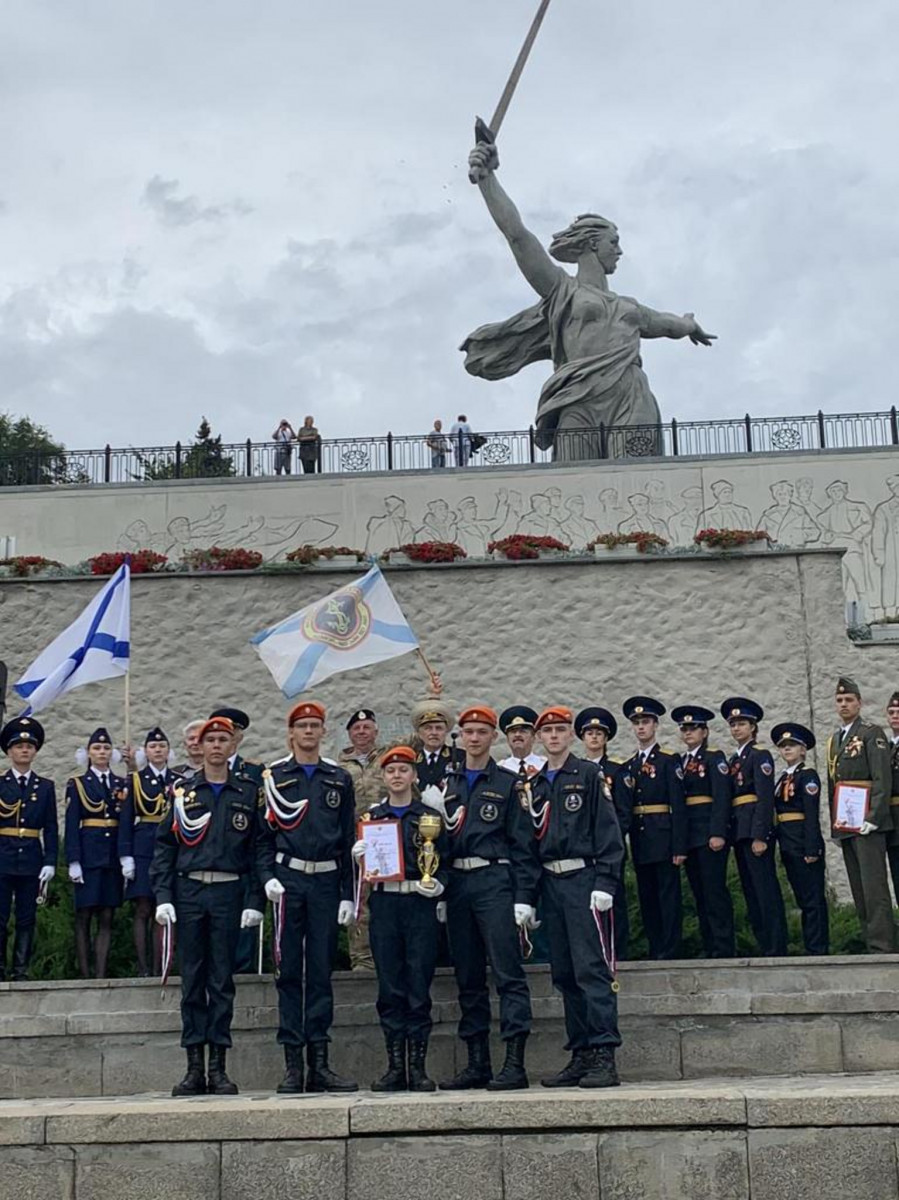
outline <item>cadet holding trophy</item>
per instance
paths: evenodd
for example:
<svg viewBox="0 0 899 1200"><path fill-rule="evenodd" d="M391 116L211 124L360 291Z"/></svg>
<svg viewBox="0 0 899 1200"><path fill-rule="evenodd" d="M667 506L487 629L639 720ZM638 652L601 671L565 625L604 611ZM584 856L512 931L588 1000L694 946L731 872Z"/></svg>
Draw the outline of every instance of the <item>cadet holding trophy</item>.
<svg viewBox="0 0 899 1200"><path fill-rule="evenodd" d="M434 1091L436 1085L426 1074L426 1055L431 1026L431 986L437 961L439 921L445 921L445 907L440 898L447 883L439 847L444 837L441 816L422 805L416 782L416 752L409 746L397 746L385 752L380 759L386 797L363 814L354 853L369 889L370 943L378 978L377 1008L387 1048L388 1069L372 1086L373 1091Z"/></svg>

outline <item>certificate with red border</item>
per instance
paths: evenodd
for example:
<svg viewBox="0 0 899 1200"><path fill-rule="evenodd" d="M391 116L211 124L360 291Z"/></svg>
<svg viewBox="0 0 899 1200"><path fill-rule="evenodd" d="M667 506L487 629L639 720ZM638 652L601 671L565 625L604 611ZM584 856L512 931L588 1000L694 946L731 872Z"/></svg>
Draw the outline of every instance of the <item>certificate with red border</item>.
<svg viewBox="0 0 899 1200"><path fill-rule="evenodd" d="M365 851L362 862L363 877L368 883L383 882L399 882L405 879L402 832L401 821L394 819L358 821L357 837L365 843Z"/></svg>
<svg viewBox="0 0 899 1200"><path fill-rule="evenodd" d="M869 818L872 784L868 782L843 781L836 784L833 797L833 828L835 832L859 833L862 825Z"/></svg>

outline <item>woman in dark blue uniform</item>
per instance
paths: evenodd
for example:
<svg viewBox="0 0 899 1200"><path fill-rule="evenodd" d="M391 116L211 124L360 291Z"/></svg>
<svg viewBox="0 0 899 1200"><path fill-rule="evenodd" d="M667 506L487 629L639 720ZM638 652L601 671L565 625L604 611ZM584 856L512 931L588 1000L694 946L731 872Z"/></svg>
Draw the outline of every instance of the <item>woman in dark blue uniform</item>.
<svg viewBox="0 0 899 1200"><path fill-rule="evenodd" d="M81 978L90 978L90 950L92 917L97 919L94 947L96 978L105 978L114 911L122 902L123 881L117 850L120 813L125 794L124 781L109 770L113 752L111 737L104 728L99 728L89 738L87 748L88 769L81 775L70 779L66 785L65 852L70 879L74 885L76 951Z"/></svg>
<svg viewBox="0 0 899 1200"><path fill-rule="evenodd" d="M436 1086L426 1073L426 1056L431 1027L431 986L437 961L440 919L445 920L445 908L439 898L445 889L447 867L442 833L436 844L441 862L434 875L432 888L424 887L417 857L423 843L418 824L425 814L431 819L435 814L422 804L416 783L416 751L406 745L389 749L380 759L387 796L363 815L363 821L397 820L401 823L405 880L372 885L369 898L370 920L370 943L378 978L377 1006L388 1055L388 1070L372 1086L373 1091L434 1091ZM364 850L364 842L357 842L353 852L358 855Z"/></svg>
<svg viewBox="0 0 899 1200"><path fill-rule="evenodd" d="M144 746L146 766L128 776L118 832L118 854L125 883L125 899L134 901L133 934L139 977L148 977L160 974L161 942L152 936L154 929L155 900L150 880L150 871L157 830L168 808L170 788L177 778L170 768L170 744L165 733L158 726L147 734ZM149 950L153 946L151 965Z"/></svg>

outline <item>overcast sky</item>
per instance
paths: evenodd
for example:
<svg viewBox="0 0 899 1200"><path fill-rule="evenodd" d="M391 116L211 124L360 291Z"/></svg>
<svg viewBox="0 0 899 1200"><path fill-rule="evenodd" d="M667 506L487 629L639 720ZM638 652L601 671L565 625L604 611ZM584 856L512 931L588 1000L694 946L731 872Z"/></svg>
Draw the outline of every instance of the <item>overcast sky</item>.
<svg viewBox="0 0 899 1200"><path fill-rule="evenodd" d="M3 0L0 20L0 409L35 417L72 448L169 443L192 434L204 413L226 440L266 439L282 414L296 423L311 412L324 436L423 430L462 411L483 431L527 427L550 366L539 363L507 383L469 379L457 347L471 328L510 316L534 300L465 174L475 112L490 117L537 0L126 0ZM645 363L665 418L886 408L897 399L894 344L899 316L899 8L894 1L746 0L554 0L500 139L501 179L543 241L581 211L598 211L619 223L625 253L613 287L654 307L695 314L720 340L711 351L667 340L646 345Z"/></svg>

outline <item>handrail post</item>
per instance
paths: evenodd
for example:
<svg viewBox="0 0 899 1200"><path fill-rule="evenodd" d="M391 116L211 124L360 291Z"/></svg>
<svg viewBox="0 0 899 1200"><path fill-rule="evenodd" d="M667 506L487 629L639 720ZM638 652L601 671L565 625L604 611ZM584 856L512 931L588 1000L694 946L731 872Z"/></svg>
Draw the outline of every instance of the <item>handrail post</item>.
<svg viewBox="0 0 899 1200"><path fill-rule="evenodd" d="M753 449L751 419L750 415L747 413L744 418L746 449L747 453L751 453Z"/></svg>
<svg viewBox="0 0 899 1200"><path fill-rule="evenodd" d="M601 421L599 427L599 433L600 453L602 458L608 458L608 449L606 439L606 428L605 423Z"/></svg>
<svg viewBox="0 0 899 1200"><path fill-rule="evenodd" d="M672 418L671 425L671 447L673 456L679 456L678 430L678 424L676 418Z"/></svg>
<svg viewBox="0 0 899 1200"><path fill-rule="evenodd" d="M108 484L111 480L111 447L107 442L104 452L104 482Z"/></svg>
<svg viewBox="0 0 899 1200"><path fill-rule="evenodd" d="M247 477L251 477L253 473L252 466L252 442L249 437L246 441L246 470L245 472Z"/></svg>
<svg viewBox="0 0 899 1200"><path fill-rule="evenodd" d="M533 424L530 424L528 432L529 454L529 460L532 465L536 460L536 454L535 431Z"/></svg>
<svg viewBox="0 0 899 1200"><path fill-rule="evenodd" d="M182 445L180 441L178 441L175 446L174 476L177 480L181 478L182 463Z"/></svg>
<svg viewBox="0 0 899 1200"><path fill-rule="evenodd" d="M386 436L387 454L387 462L388 470L393 470L393 436L391 431L388 431Z"/></svg>
<svg viewBox="0 0 899 1200"><path fill-rule="evenodd" d="M892 445L899 445L899 416L897 416L897 410L895 404L890 411L890 418Z"/></svg>
<svg viewBox="0 0 899 1200"><path fill-rule="evenodd" d="M817 414L819 441L819 446L822 450L826 448L826 429L823 411L819 410Z"/></svg>

